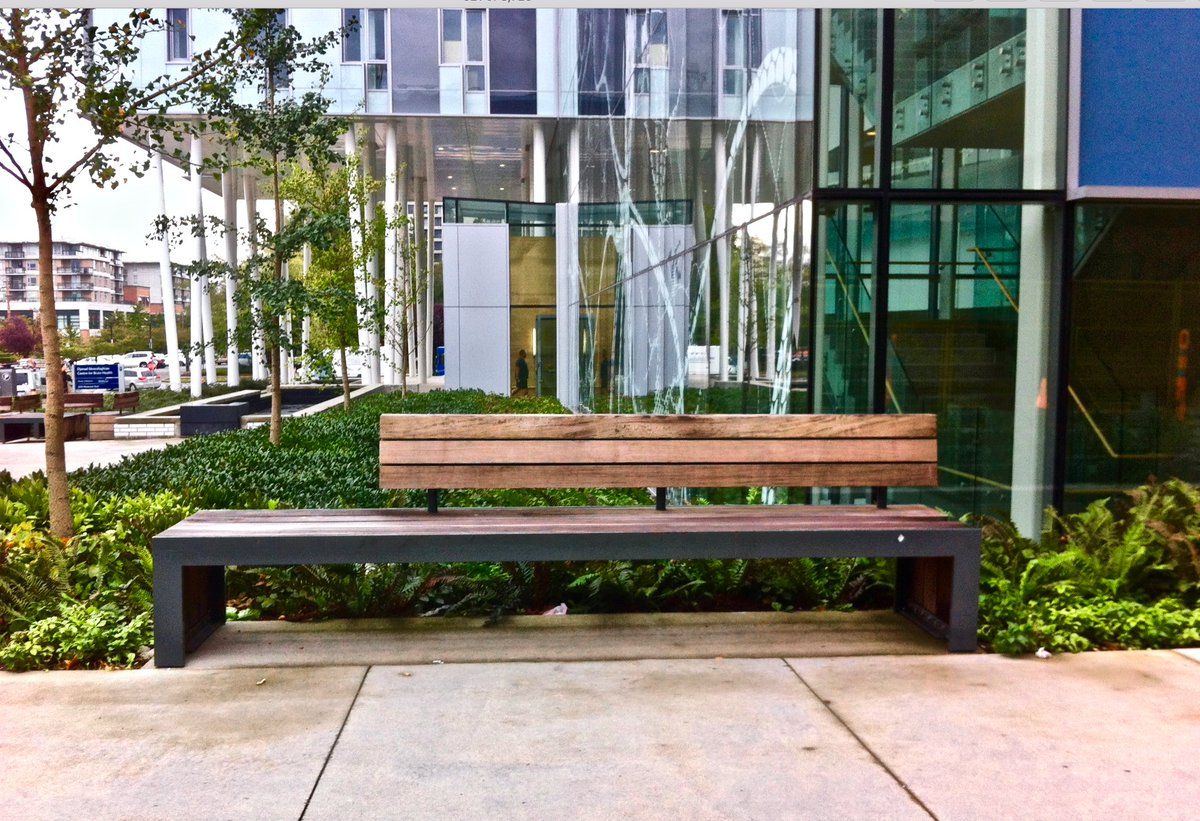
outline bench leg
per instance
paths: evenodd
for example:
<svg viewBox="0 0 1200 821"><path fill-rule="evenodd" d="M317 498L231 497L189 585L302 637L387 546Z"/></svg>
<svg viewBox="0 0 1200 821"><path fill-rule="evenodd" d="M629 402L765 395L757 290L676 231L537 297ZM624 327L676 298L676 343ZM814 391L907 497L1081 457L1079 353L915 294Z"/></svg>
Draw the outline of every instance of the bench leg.
<svg viewBox="0 0 1200 821"><path fill-rule="evenodd" d="M154 565L155 667L183 667L186 653L197 649L214 630L225 622L226 591L223 566L182 567L175 561L158 555Z"/></svg>
<svg viewBox="0 0 1200 821"><path fill-rule="evenodd" d="M183 585L183 568L176 562L164 556L155 556L153 568L154 582L153 598L154 606L154 665L159 668L183 667L185 655Z"/></svg>
<svg viewBox="0 0 1200 821"><path fill-rule="evenodd" d="M976 652L977 644L981 551L977 536L976 543L964 550L960 550L954 559L949 625L948 648L951 652Z"/></svg>
<svg viewBox="0 0 1200 821"><path fill-rule="evenodd" d="M897 560L896 591L896 610L908 616L933 635L946 638L950 652L974 652L977 648L977 634L979 595L980 553L977 535L974 546L968 537L955 544L951 556L931 557L904 557Z"/></svg>

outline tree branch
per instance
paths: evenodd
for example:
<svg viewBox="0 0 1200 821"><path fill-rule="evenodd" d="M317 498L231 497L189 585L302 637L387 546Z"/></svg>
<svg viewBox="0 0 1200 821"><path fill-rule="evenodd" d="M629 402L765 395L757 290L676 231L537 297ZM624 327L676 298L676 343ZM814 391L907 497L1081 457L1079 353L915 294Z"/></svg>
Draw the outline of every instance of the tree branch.
<svg viewBox="0 0 1200 821"><path fill-rule="evenodd" d="M8 158L8 162L0 161L0 169L12 176L25 187L30 188L31 184L23 169L17 161L15 157L4 143L0 141L0 151Z"/></svg>

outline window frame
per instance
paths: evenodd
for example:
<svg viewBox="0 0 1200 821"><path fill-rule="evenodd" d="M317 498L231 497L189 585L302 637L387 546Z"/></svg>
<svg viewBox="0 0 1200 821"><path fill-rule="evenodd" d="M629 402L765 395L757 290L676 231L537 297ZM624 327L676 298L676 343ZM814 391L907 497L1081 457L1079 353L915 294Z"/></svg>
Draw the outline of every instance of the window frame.
<svg viewBox="0 0 1200 821"><path fill-rule="evenodd" d="M183 64L190 63L193 55L192 24L192 8L179 8L173 9L167 8L165 12L166 16L166 44L167 54L166 63L171 64ZM178 20L172 13L177 11L183 13L182 40L186 53L182 56L176 53L177 44L176 39L181 29L177 24Z"/></svg>

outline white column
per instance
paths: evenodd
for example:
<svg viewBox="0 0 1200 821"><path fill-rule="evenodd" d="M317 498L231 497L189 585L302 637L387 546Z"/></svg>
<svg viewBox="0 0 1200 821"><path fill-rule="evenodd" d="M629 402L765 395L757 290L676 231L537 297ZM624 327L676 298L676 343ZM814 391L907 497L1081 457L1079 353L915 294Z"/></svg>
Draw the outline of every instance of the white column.
<svg viewBox="0 0 1200 821"><path fill-rule="evenodd" d="M427 385L428 375L426 350L428 346L427 330L425 322L425 283L428 278L427 257L424 247L425 237L425 216L424 212L426 184L424 178L418 176L415 180L414 205L414 239L417 244L416 265L414 327L418 385Z"/></svg>
<svg viewBox="0 0 1200 821"><path fill-rule="evenodd" d="M227 364L227 386L236 388L240 383L240 378L238 362L236 296L237 238L236 198L233 169L225 169L222 175L222 194L224 209L225 229L224 233L226 262L229 268L229 272L226 277L225 307L228 339L226 348Z"/></svg>
<svg viewBox="0 0 1200 821"><path fill-rule="evenodd" d="M396 337L400 326L399 313L401 304L397 252L398 239L397 208L397 134L395 122L388 122L385 135L384 208L386 222L384 265L385 300L384 313L385 320L381 351L384 368L381 375L385 384L399 384L401 369L398 359L399 344Z"/></svg>
<svg viewBox="0 0 1200 821"><path fill-rule="evenodd" d="M581 199L581 191L580 131L581 123L577 120L570 124L568 140L567 183L567 201L573 203L579 203Z"/></svg>
<svg viewBox="0 0 1200 821"><path fill-rule="evenodd" d="M170 390L182 391L182 380L179 362L179 347L176 320L173 275L170 257L170 244L168 236L164 233L161 241L160 282L162 293L163 315L167 352ZM160 214L164 220L168 219L162 153L155 153L155 163L160 201Z"/></svg>
<svg viewBox="0 0 1200 821"><path fill-rule="evenodd" d="M435 290L436 222L436 202L432 199L428 199L428 209L426 243L426 266L427 273L425 287L425 313L424 317L426 340L424 370L427 380L433 373L433 361L436 348L434 337Z"/></svg>
<svg viewBox="0 0 1200 821"><path fill-rule="evenodd" d="M719 325L718 366L718 381L727 381L729 377L729 362L730 278L731 272L729 239L722 238L715 241L718 273L718 321ZM714 185L714 213L712 233L715 237L725 231L728 225L729 197L729 185L724 127L720 124L713 124Z"/></svg>
<svg viewBox="0 0 1200 821"><path fill-rule="evenodd" d="M203 323L203 306L202 285L199 277L193 276L190 281L190 305L189 386L191 396L198 398L202 395L202 374L203 360L202 355L204 338ZM192 137L190 150L191 180L195 206L194 215L198 222L196 233L195 258L199 263L207 260L203 223L202 178L200 168L203 156L202 144L199 137Z"/></svg>
<svg viewBox="0 0 1200 821"><path fill-rule="evenodd" d="M531 184L530 199L533 202L543 203L547 201L547 166L545 130L539 122L533 122L532 127L532 149L530 175Z"/></svg>
<svg viewBox="0 0 1200 821"><path fill-rule="evenodd" d="M254 298L251 305L252 327L251 378L257 381L265 380L267 371L265 359L266 349L262 326L263 319L261 299ZM256 180L248 173L243 177L244 201L248 230L249 253L252 259L258 254ZM261 270L251 274L257 281L261 276Z"/></svg>
<svg viewBox="0 0 1200 821"><path fill-rule="evenodd" d="M1053 210L1045 206L1024 205L1022 214L1015 392L1011 518L1024 536L1039 539L1045 508L1051 500L1051 418L1048 407L1050 364L1055 323L1052 311L1052 285L1055 274L1056 219ZM1060 48L1060 11L1047 9L1027 10L1027 56L1023 169L1024 188L1053 188L1057 183L1057 162L1060 60L1064 57ZM1059 263L1070 268L1071 259Z"/></svg>
<svg viewBox="0 0 1200 821"><path fill-rule="evenodd" d="M352 254L356 260L361 260L363 252L362 235L363 222L358 195L359 182L362 171L360 166L357 140L353 127L346 133L344 151L350 163L349 180L351 191L350 213ZM357 264L354 276L356 298L358 302L358 333L357 340L360 353L365 353L369 346L369 316L365 309L367 272L364 264Z"/></svg>

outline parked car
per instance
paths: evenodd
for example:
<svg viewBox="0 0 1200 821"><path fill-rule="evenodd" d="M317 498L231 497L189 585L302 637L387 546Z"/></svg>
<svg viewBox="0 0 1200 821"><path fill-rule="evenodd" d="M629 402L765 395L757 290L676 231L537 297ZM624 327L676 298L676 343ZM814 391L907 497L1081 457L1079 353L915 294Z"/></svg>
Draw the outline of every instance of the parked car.
<svg viewBox="0 0 1200 821"><path fill-rule="evenodd" d="M137 368L124 368L123 371L126 390L160 389L163 385L161 380L156 371L142 367Z"/></svg>
<svg viewBox="0 0 1200 821"><path fill-rule="evenodd" d="M152 360L157 360L157 356L151 351L132 351L125 354L120 358L120 363L123 368L144 368Z"/></svg>

